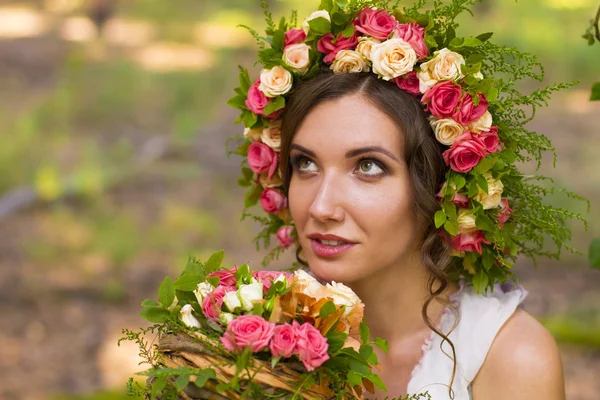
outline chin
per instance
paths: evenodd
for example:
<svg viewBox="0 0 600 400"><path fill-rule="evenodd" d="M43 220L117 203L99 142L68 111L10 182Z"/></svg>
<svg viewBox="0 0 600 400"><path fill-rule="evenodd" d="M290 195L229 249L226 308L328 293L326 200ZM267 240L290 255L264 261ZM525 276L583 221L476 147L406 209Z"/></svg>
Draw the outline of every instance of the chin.
<svg viewBox="0 0 600 400"><path fill-rule="evenodd" d="M317 279L328 282L334 281L346 284L349 284L363 277L356 273L360 268L357 271L357 267L356 261L349 262L343 258L339 259L325 260L314 255L307 260L311 271Z"/></svg>

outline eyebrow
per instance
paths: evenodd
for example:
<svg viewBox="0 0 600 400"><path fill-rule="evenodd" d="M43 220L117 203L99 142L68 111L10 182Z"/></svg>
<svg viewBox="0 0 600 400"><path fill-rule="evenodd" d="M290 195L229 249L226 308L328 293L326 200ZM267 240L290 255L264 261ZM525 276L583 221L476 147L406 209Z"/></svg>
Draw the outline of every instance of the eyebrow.
<svg viewBox="0 0 600 400"><path fill-rule="evenodd" d="M400 162L398 158L390 152L379 146L367 146L348 151L345 155L346 158L353 158L362 154L376 152L381 153L385 155L395 161ZM316 158L316 154L312 151L300 145L296 144L292 144L291 150L295 149L301 151L314 158Z"/></svg>

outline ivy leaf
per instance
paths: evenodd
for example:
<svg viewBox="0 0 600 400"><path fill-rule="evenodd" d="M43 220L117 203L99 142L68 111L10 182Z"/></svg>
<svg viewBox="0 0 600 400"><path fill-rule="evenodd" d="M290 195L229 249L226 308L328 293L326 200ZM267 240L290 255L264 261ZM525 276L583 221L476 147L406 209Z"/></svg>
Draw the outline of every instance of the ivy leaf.
<svg viewBox="0 0 600 400"><path fill-rule="evenodd" d="M473 284L478 294L482 294L484 292L488 285L489 279L487 274L484 270L480 268L475 275L473 279Z"/></svg>
<svg viewBox="0 0 600 400"><path fill-rule="evenodd" d="M447 218L446 214L445 214L444 210L438 210L435 214L434 218L435 226L436 228L440 228L446 222Z"/></svg>
<svg viewBox="0 0 600 400"><path fill-rule="evenodd" d="M387 340L380 338L376 338L373 343L383 351L387 353L389 352L389 346Z"/></svg>
<svg viewBox="0 0 600 400"><path fill-rule="evenodd" d="M590 101L599 101L600 99L600 82L597 82L593 84L590 97Z"/></svg>
<svg viewBox="0 0 600 400"><path fill-rule="evenodd" d="M172 278L166 276L159 288L158 297L159 301L164 308L168 308L173 303L175 296L175 290Z"/></svg>
<svg viewBox="0 0 600 400"><path fill-rule="evenodd" d="M181 375L176 379L175 383L175 387L176 386L178 390L182 390L187 387L190 377L189 375Z"/></svg>
<svg viewBox="0 0 600 400"><path fill-rule="evenodd" d="M220 267L224 258L224 250L220 250L210 256L206 264L206 269L208 274L209 273L217 271Z"/></svg>
<svg viewBox="0 0 600 400"><path fill-rule="evenodd" d="M360 338L363 343L367 343L369 340L370 334L370 330L367 324L363 322L361 322L359 326L360 334Z"/></svg>
<svg viewBox="0 0 600 400"><path fill-rule="evenodd" d="M167 321L169 317L169 313L166 309L158 307L154 307L152 308L145 308L141 310L140 315L142 317L148 321L152 323L163 323Z"/></svg>
<svg viewBox="0 0 600 400"><path fill-rule="evenodd" d="M589 252L589 263L591 267L596 269L600 269L600 238L595 238L590 245Z"/></svg>

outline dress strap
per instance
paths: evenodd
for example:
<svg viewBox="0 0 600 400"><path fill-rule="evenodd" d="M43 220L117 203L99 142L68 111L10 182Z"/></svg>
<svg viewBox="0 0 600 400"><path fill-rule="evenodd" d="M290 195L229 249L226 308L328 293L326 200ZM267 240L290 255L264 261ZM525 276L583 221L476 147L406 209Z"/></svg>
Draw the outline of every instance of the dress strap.
<svg viewBox="0 0 600 400"><path fill-rule="evenodd" d="M527 296L527 292L519 285L511 289L504 286L496 285L493 290L481 295L477 294L472 286L467 286L461 281L460 290L449 299L459 311L459 322L453 331L452 328L456 320L454 313L448 308L443 312L439 328L448 335L455 347L457 362L455 379L452 387L455 400L469 400L471 383L481 367L498 332ZM449 400L449 386L452 376L453 365L451 346L446 342L442 343L441 337L433 332L430 338L423 347L423 356L413 371L407 390L410 395L428 391L432 400Z"/></svg>

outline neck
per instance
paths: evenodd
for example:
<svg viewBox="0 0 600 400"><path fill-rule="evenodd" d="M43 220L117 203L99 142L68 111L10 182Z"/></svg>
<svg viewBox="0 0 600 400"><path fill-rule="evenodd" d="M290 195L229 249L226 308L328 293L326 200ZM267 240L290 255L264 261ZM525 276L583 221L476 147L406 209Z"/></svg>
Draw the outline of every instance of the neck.
<svg viewBox="0 0 600 400"><path fill-rule="evenodd" d="M427 286L429 275L420 259L419 254L415 254L400 263L392 265L359 281L352 282L350 286L365 304L365 320L371 331L371 337L381 337L391 341L401 340L409 336L421 334L428 334L429 330L423 318L422 311L423 306L430 293ZM434 324L438 323L444 308L444 304L434 300L430 304L426 313ZM440 297L447 300L449 295L457 290L456 284L451 284Z"/></svg>

